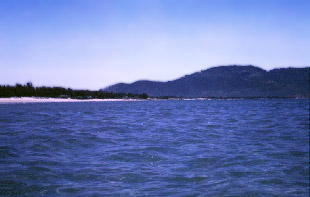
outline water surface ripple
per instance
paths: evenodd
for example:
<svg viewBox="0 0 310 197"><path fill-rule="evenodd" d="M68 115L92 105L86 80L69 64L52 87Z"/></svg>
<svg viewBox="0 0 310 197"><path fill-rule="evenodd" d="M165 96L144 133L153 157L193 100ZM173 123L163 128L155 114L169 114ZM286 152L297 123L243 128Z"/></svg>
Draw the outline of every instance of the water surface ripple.
<svg viewBox="0 0 310 197"><path fill-rule="evenodd" d="M309 100L289 100L274 99L270 100L221 100L199 101L158 101L112 102L62 103L0 104L0 195L80 195L135 196L145 195L158 196L177 196L190 195L197 196L309 196Z"/></svg>

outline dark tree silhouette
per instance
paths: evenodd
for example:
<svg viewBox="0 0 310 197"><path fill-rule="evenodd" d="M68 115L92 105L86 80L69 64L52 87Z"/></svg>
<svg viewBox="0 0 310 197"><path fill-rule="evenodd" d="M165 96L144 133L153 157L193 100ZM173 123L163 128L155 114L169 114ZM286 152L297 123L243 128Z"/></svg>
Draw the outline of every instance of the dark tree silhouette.
<svg viewBox="0 0 310 197"><path fill-rule="evenodd" d="M78 90L74 90L69 88L57 87L34 87L30 81L25 85L17 84L14 86L4 85L0 85L0 97L43 97L62 98L85 99L89 99L94 98L103 99L112 98L117 99L126 98L143 99L147 99L149 95L145 94L132 94L120 93L116 93L101 91Z"/></svg>

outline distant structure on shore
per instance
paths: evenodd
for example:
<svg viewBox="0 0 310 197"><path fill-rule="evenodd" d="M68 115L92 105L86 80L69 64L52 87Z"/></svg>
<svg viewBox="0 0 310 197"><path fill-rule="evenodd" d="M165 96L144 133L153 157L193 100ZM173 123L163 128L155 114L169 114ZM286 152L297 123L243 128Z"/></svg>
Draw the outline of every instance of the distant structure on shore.
<svg viewBox="0 0 310 197"><path fill-rule="evenodd" d="M152 97L177 97L190 98L209 97L224 98L230 97L234 98L263 97L283 97L288 98L305 97L309 97L309 73L310 67L300 68L281 68L268 71L262 69L251 65L245 66L240 66L235 65L231 66L223 66L215 67L188 75L182 77L173 81L161 82L142 80L129 84L119 83L100 90L103 91L118 93L125 93L140 94L145 93Z"/></svg>

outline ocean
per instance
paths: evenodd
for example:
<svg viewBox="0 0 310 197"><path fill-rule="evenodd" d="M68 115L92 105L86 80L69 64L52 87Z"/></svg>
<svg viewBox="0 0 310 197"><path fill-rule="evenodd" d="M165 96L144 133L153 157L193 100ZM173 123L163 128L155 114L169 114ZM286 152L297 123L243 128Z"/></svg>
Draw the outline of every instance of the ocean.
<svg viewBox="0 0 310 197"><path fill-rule="evenodd" d="M100 102L70 103L38 103L16 104L0 104L0 195L45 196L65 195L82 196L96 195L101 196L273 196L309 196L309 101L305 99L252 99L250 100L218 100L188 101L182 100Z"/></svg>

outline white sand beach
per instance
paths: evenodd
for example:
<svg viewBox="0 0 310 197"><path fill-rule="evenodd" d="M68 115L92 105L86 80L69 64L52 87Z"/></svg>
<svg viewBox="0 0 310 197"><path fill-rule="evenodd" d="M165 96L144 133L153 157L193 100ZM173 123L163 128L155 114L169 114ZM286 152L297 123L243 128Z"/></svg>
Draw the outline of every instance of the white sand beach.
<svg viewBox="0 0 310 197"><path fill-rule="evenodd" d="M14 97L10 98L0 98L0 103L40 103L59 102L96 102L115 101L143 101L140 99L86 99L82 100L78 99L74 99L68 98L69 99L63 98L50 98L32 97Z"/></svg>

